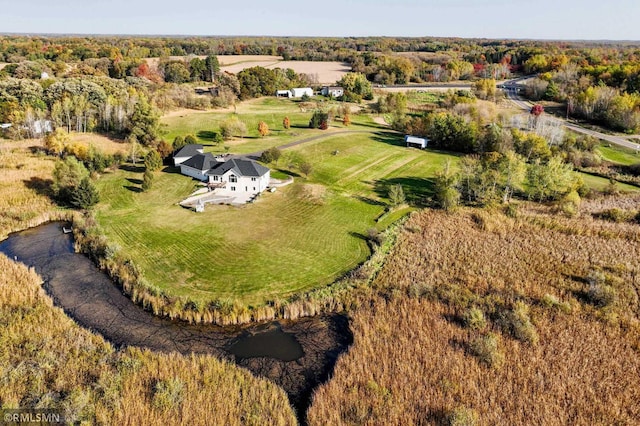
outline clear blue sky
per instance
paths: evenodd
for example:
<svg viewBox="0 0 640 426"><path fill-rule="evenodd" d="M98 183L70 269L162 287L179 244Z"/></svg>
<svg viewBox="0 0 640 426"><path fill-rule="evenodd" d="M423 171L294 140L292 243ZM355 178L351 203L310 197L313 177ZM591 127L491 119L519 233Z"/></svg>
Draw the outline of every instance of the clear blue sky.
<svg viewBox="0 0 640 426"><path fill-rule="evenodd" d="M0 0L0 32L41 33L118 34L263 35L294 36L434 36L553 39L613 39L640 40L640 0L383 0L324 0L311 2L302 0L111 0Z"/></svg>

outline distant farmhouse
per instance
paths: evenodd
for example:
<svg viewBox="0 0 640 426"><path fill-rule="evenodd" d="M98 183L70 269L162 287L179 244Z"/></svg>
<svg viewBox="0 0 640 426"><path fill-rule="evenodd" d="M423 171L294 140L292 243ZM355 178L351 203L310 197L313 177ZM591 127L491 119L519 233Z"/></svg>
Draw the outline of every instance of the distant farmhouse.
<svg viewBox="0 0 640 426"><path fill-rule="evenodd" d="M270 170L254 161L246 159L231 159L226 161L221 157L216 157L210 153L204 153L202 145L186 145L174 155L174 165L179 166L182 174L207 182L210 188L215 190L216 194L232 196L250 196L258 194L267 189L270 179Z"/></svg>
<svg viewBox="0 0 640 426"><path fill-rule="evenodd" d="M344 95L344 88L343 88L339 86L323 86L321 90L321 94L324 96L330 96L336 98L340 97Z"/></svg>
<svg viewBox="0 0 640 426"><path fill-rule="evenodd" d="M312 88L306 87L308 88L294 88L290 90L276 90L276 97L296 98L300 98L306 95L310 97L314 95Z"/></svg>
<svg viewBox="0 0 640 426"><path fill-rule="evenodd" d="M422 138L414 136L406 135L405 138L405 142L407 147L412 147L421 149L425 149L426 148L429 141L427 138Z"/></svg>

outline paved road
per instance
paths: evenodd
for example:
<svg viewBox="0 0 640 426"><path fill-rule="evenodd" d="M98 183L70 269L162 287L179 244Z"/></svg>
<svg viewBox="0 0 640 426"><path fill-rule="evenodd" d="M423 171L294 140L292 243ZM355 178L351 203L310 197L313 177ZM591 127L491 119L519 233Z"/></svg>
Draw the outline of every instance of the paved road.
<svg viewBox="0 0 640 426"><path fill-rule="evenodd" d="M548 118L559 122L565 127L573 131L600 139L616 145L635 150L640 150L640 144L630 141L625 138L588 129L564 119L548 115ZM508 98L511 102L522 110L529 111L533 105L532 103L524 100L518 95L518 90L522 89L523 85L527 78L519 78L521 79L509 80L503 84L503 89L506 93Z"/></svg>

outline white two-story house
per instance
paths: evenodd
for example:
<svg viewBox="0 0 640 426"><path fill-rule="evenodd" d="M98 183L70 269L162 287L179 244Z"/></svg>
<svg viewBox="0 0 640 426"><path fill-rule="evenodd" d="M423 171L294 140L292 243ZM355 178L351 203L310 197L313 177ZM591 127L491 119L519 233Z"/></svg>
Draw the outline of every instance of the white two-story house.
<svg viewBox="0 0 640 426"><path fill-rule="evenodd" d="M266 190L269 184L270 176L270 170L254 161L245 159L233 159L218 164L207 172L209 183L213 186L220 186L218 192L233 195L234 193L257 194Z"/></svg>
<svg viewBox="0 0 640 426"><path fill-rule="evenodd" d="M254 195L262 192L267 189L270 179L270 170L256 162L248 159L236 158L225 161L222 157L217 157L209 153L203 153L203 145L187 145L174 155L174 164L179 167L181 174L209 183L209 187L221 195Z"/></svg>

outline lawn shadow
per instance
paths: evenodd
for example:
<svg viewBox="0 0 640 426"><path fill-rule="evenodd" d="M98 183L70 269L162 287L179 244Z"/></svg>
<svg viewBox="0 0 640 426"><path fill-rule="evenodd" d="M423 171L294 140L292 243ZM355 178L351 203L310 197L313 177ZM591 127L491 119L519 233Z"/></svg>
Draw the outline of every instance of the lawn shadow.
<svg viewBox="0 0 640 426"><path fill-rule="evenodd" d="M381 201L373 199L373 198L356 195L357 196L353 196L353 198L365 203L369 205L378 206L387 206L387 204Z"/></svg>
<svg viewBox="0 0 640 426"><path fill-rule="evenodd" d="M126 171L136 173L142 173L146 170L144 166L132 165L128 164L124 164L120 166L120 169Z"/></svg>
<svg viewBox="0 0 640 426"><path fill-rule="evenodd" d="M173 174L181 174L180 169L179 167L171 166L167 166L160 170L164 173Z"/></svg>
<svg viewBox="0 0 640 426"><path fill-rule="evenodd" d="M127 189L130 191L137 193L141 193L142 191L143 190L139 187L128 185L123 187Z"/></svg>
<svg viewBox="0 0 640 426"><path fill-rule="evenodd" d="M132 178L126 178L127 181L135 185L140 185L144 182L140 179Z"/></svg>
<svg viewBox="0 0 640 426"><path fill-rule="evenodd" d="M274 169L277 171L293 177L301 177L301 175L293 171L286 169L278 168Z"/></svg>
<svg viewBox="0 0 640 426"><path fill-rule="evenodd" d="M219 132L206 130L202 130L197 132L196 136L201 139L215 144L219 144L216 140L217 137L221 136Z"/></svg>
<svg viewBox="0 0 640 426"><path fill-rule="evenodd" d="M41 153L46 154L47 150L43 147L41 146L33 145L28 148L31 153L34 154L39 154Z"/></svg>
<svg viewBox="0 0 640 426"><path fill-rule="evenodd" d="M373 136L372 135L372 140L394 146L405 146L405 143L403 139L402 135L396 132L388 131L381 131L379 132L375 132Z"/></svg>
<svg viewBox="0 0 640 426"><path fill-rule="evenodd" d="M53 191L51 187L54 182L50 179L43 179L39 177L32 177L29 179L23 181L26 187L35 191L37 194L46 196L50 198L54 197L53 196Z"/></svg>
<svg viewBox="0 0 640 426"><path fill-rule="evenodd" d="M434 182L430 179L415 177L397 177L399 178L384 179L378 180L374 182L374 190L379 197L387 198L390 186L401 185L405 194L407 203L414 206L423 207L429 205L429 199L434 195Z"/></svg>
<svg viewBox="0 0 640 426"><path fill-rule="evenodd" d="M362 240L368 242L369 240L369 239L366 235L356 232L351 231L349 234L351 236Z"/></svg>

